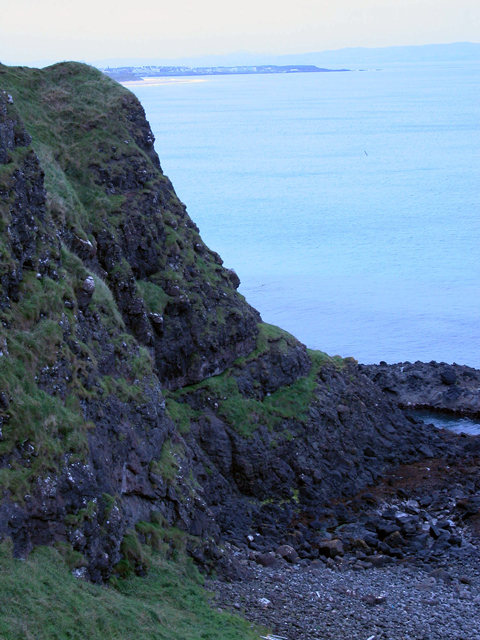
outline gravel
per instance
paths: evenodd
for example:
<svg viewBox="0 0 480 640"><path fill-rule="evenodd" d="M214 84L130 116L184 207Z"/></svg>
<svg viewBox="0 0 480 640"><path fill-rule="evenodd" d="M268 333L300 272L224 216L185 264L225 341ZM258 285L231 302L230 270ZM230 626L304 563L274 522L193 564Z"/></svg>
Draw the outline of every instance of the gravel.
<svg viewBox="0 0 480 640"><path fill-rule="evenodd" d="M225 544L225 552L237 567L237 581L231 582L218 580L209 582L214 607L240 614L252 622L265 628L277 638L290 640L480 640L480 458L467 452L466 456L453 456L401 466L366 493L329 506L315 514L307 515L300 513L285 526L280 522L261 525L243 539Z"/></svg>
<svg viewBox="0 0 480 640"><path fill-rule="evenodd" d="M274 635L289 640L353 640L433 640L437 639L480 640L480 555L473 545L468 545L443 557L440 563L419 567L410 563L398 562L381 568L363 569L341 560L317 561L310 564L290 564L278 558L274 567L265 568L251 561L239 551L235 552L248 573L248 578L238 582L229 583L217 581L210 582L209 587L214 593L213 602L216 607L242 614L246 618L271 630Z"/></svg>

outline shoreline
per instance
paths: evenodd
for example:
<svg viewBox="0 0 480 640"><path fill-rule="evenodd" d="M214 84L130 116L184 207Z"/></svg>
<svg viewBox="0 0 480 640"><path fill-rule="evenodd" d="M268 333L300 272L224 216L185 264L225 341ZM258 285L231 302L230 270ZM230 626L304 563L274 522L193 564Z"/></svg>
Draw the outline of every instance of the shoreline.
<svg viewBox="0 0 480 640"><path fill-rule="evenodd" d="M129 80L119 83L125 87L156 86L167 84L195 83L205 82L205 79L197 78L193 78L177 77L173 78L157 77L146 77L139 80Z"/></svg>

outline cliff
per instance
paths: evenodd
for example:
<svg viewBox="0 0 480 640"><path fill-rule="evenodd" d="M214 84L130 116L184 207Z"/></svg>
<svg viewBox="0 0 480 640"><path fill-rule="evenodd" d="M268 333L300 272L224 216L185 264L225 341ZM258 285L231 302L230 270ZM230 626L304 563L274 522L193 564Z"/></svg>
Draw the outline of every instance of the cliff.
<svg viewBox="0 0 480 640"><path fill-rule="evenodd" d="M132 552L136 544L160 538L173 524L189 535L189 552L205 567L214 562L229 570L218 544L221 540L241 541L250 531L262 529L272 543L280 540L296 517L314 521L328 499L354 494L397 465L447 450L441 434L407 419L392 400L351 361L310 352L289 333L262 323L259 315L236 290L240 281L204 243L160 165L151 131L137 97L91 67L64 62L42 70L0 67L0 487L0 538L12 537L15 555L24 556L36 545L66 544L77 556L77 568L97 582L128 570L145 571L141 554Z"/></svg>

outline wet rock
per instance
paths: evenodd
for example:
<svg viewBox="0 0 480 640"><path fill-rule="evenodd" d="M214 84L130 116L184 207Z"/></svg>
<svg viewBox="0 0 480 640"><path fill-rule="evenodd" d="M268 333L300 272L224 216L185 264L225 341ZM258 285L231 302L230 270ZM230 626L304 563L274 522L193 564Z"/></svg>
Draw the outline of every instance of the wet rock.
<svg viewBox="0 0 480 640"><path fill-rule="evenodd" d="M445 364L416 362L412 363L401 363L390 365L362 365L360 370L373 380L403 408L421 408L473 416L480 415L480 372L470 367L458 365L445 366Z"/></svg>

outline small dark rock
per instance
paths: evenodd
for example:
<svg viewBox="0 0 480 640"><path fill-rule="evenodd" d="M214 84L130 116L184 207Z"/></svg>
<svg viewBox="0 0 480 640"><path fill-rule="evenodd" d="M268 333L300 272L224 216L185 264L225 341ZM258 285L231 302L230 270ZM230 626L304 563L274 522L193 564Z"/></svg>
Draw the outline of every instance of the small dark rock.
<svg viewBox="0 0 480 640"><path fill-rule="evenodd" d="M333 540L324 540L318 545L319 553L330 558L333 558L339 555L344 555L344 549L343 545L341 541L337 539Z"/></svg>
<svg viewBox="0 0 480 640"><path fill-rule="evenodd" d="M377 568L381 568L387 564L392 562L392 559L388 556L381 554L378 555L370 556L369 561L373 567Z"/></svg>
<svg viewBox="0 0 480 640"><path fill-rule="evenodd" d="M430 535L436 540L440 537L440 528L435 525L431 524L429 530Z"/></svg>
<svg viewBox="0 0 480 640"><path fill-rule="evenodd" d="M447 385L451 385L455 384L457 377L456 372L452 369L448 368L450 369L444 369L440 374L441 379L443 383Z"/></svg>
<svg viewBox="0 0 480 640"><path fill-rule="evenodd" d="M259 564L265 567L270 567L274 566L276 561L275 554L276 553L270 552L266 553L256 556L255 561Z"/></svg>
<svg viewBox="0 0 480 640"><path fill-rule="evenodd" d="M386 596L377 596L370 594L366 594L368 595L362 596L362 601L371 606L383 604L386 600Z"/></svg>

